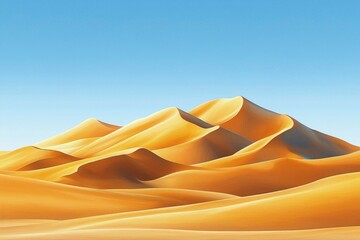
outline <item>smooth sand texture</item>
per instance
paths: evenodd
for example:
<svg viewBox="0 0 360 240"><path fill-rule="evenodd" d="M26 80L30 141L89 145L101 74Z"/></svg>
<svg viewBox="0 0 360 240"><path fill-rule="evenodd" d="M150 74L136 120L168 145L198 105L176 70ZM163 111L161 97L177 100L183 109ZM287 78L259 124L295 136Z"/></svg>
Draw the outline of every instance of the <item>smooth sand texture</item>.
<svg viewBox="0 0 360 240"><path fill-rule="evenodd" d="M209 101L195 108L188 113L177 108L168 108L121 127L90 119L64 133L34 145L0 153L0 239L254 239L360 239L360 151L359 147L308 128L287 115L278 114L262 108L242 97Z"/></svg>

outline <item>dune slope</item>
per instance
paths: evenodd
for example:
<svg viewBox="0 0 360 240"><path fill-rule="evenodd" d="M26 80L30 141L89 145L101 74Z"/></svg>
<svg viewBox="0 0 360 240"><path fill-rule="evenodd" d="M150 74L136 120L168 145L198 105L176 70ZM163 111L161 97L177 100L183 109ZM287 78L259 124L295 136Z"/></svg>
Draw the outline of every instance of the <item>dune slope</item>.
<svg viewBox="0 0 360 240"><path fill-rule="evenodd" d="M344 141L309 128L287 115L276 113L263 108L242 97L208 101L187 112L176 108L168 108L120 127L93 119L89 119L70 130L36 144L11 151L0 151L0 238L11 239L240 239L360 239L360 148Z"/></svg>
<svg viewBox="0 0 360 240"><path fill-rule="evenodd" d="M76 140L97 137L101 137L106 135L120 128L120 127L106 123L100 121L93 118L90 118L85 121L81 123L73 128L65 132L36 144L36 146L43 148L71 142Z"/></svg>

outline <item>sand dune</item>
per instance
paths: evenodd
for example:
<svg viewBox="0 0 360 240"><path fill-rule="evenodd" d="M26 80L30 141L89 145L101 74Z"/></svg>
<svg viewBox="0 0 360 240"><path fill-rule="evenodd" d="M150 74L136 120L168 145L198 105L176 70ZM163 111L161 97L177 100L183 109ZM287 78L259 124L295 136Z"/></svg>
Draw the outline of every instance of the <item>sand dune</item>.
<svg viewBox="0 0 360 240"><path fill-rule="evenodd" d="M54 231L70 225L74 229L104 229L127 228L182 229L191 230L224 230L228 231L243 230L289 230L326 228L358 225L360 220L359 205L350 203L360 200L360 194L354 193L353 188L360 187L360 172L331 177L308 185L288 190L243 198L236 197L184 206L135 211L93 217L62 221L50 224ZM36 230L41 231L42 227L37 225ZM264 213L269 214L271 218L264 217Z"/></svg>
<svg viewBox="0 0 360 240"><path fill-rule="evenodd" d="M95 155L99 155L111 152L114 152L130 148L139 147L143 147L149 149L159 149L175 145L180 143L189 141L205 134L210 131L213 126L209 124L190 116L190 120L184 112L176 108L169 108L139 120L133 122L103 137L75 152L74 155L85 157Z"/></svg>
<svg viewBox="0 0 360 240"><path fill-rule="evenodd" d="M213 100L203 104L189 111L189 113L211 124L221 126L250 140L255 141L274 134L282 130L287 124L287 119L283 116L262 108L242 97L234 97L236 98Z"/></svg>
<svg viewBox="0 0 360 240"><path fill-rule="evenodd" d="M360 186L360 173L352 173L328 178L315 183L284 191L242 198L236 197L221 197L214 201L206 202L175 207L155 208L148 210L136 210L128 212L91 217L80 218L69 220L53 222L53 221L27 226L5 227L3 233L11 234L15 231L44 233L53 232L61 235L63 230L67 230L126 229L138 228L145 229L173 229L215 231L250 231L316 229L323 228L336 228L346 226L355 226L359 224L360 208L357 204L350 204L354 201L359 201L360 195L352 189ZM264 217L264 212L272 218ZM160 199L154 199L158 203ZM137 206L134 202L132 207ZM127 200L126 196L121 197Z"/></svg>
<svg viewBox="0 0 360 240"><path fill-rule="evenodd" d="M0 174L0 179L2 186L0 190L2 196L0 200L1 204L1 219L68 219L112 213L126 212L130 211L180 205L230 198L233 196L225 194L172 189L168 191L159 189L149 189L149 191L135 190L122 190L117 192L97 189L83 188L27 178Z"/></svg>
<svg viewBox="0 0 360 240"><path fill-rule="evenodd" d="M194 169L202 169L199 167L194 167L170 162L145 149L133 148L112 154L83 159L79 159L59 165L38 169L30 169L31 164L23 168L29 170L17 171L4 171L5 174L55 182L60 182L73 185L97 188L123 188L148 187L143 181L155 179L173 172Z"/></svg>
<svg viewBox="0 0 360 240"><path fill-rule="evenodd" d="M180 163L196 163L233 153L242 148L251 142L218 126L213 126L177 108L169 108L129 124L116 131L101 138L73 153L76 156L84 157L92 155L101 155L136 147L143 147L154 151L159 155L169 160ZM223 139L221 142L214 140L219 138ZM188 153L193 151L193 155ZM186 157L183 157L186 151Z"/></svg>
<svg viewBox="0 0 360 240"><path fill-rule="evenodd" d="M85 121L81 123L73 128L63 133L48 139L36 144L36 146L43 148L70 142L77 140L82 139L97 137L101 137L106 135L120 128L120 127L102 122L97 120L93 118L90 118Z"/></svg>
<svg viewBox="0 0 360 240"><path fill-rule="evenodd" d="M211 132L196 139L170 147L153 150L156 154L162 157L171 161L183 164L195 164L215 159L232 154L250 144L250 142L239 136L229 131L220 127L214 127ZM217 140L221 139L221 141Z"/></svg>
<svg viewBox="0 0 360 240"><path fill-rule="evenodd" d="M283 131L269 136L255 142L240 150L232 155L227 156L210 161L198 164L198 166L204 167L217 168L232 167L260 162L284 157L302 159L318 159L344 155L358 151L358 147L354 146L336 138L320 133L314 133L314 131L296 122L293 123L299 126L294 127L294 124L289 124Z"/></svg>
<svg viewBox="0 0 360 240"><path fill-rule="evenodd" d="M0 156L0 170L30 170L44 168L64 164L73 161L77 160L77 158L58 151L41 149L36 147L24 147L7 153Z"/></svg>
<svg viewBox="0 0 360 240"><path fill-rule="evenodd" d="M360 235L360 176L360 148L344 141L309 128L289 116L269 111L242 97L209 101L193 109L188 113L177 108L168 108L120 127L93 119L89 119L68 131L34 145L0 153L0 238L11 239L251 239L358 239Z"/></svg>
<svg viewBox="0 0 360 240"><path fill-rule="evenodd" d="M163 159L146 149L137 149L132 152L125 154L117 155L109 157L96 158L86 162L82 162L75 172L69 175L64 175L60 182L81 186L112 189L117 188L124 188L147 187L143 182L161 177L171 173L188 169L195 169L195 167L177 164Z"/></svg>
<svg viewBox="0 0 360 240"><path fill-rule="evenodd" d="M65 143L55 145L47 146L49 147L44 147L41 149L55 150L60 151L64 153L71 154L76 151L85 146L88 145L98 139L100 138L98 137L92 137L90 138L84 138L72 141Z"/></svg>
<svg viewBox="0 0 360 240"><path fill-rule="evenodd" d="M254 141L261 140L270 136L274 137L285 144L280 149L287 149L297 155L307 158L320 158L340 155L356 151L358 148L339 139L334 138L308 128L290 117L278 114L262 108L242 97L236 97L231 99L223 99L210 101L199 106L190 111L190 113L214 125L219 125L250 140ZM278 145L279 143L273 144Z"/></svg>
<svg viewBox="0 0 360 240"><path fill-rule="evenodd" d="M187 229L198 230L285 230L321 228L352 226L357 226L360 222L360 206L353 203L360 201L360 196L359 192L353 190L360 188L360 173L353 173L351 174L335 176L312 184L288 191L266 195L255 200L248 199L245 203L243 198L237 202L229 204L221 204L215 207L209 207L205 209L196 209L177 212L166 212L139 217L131 217L108 222L97 223L96 228L134 227L139 226L147 228ZM265 213L272 217L263 217ZM206 224L204 224L204 214L206 217Z"/></svg>
<svg viewBox="0 0 360 240"><path fill-rule="evenodd" d="M307 161L309 160L283 158L252 164L220 169L194 169L186 171L177 172L152 181L147 182L150 186L157 187L192 189L227 193L242 196L246 196L277 191L299 186L324 178L336 175L355 172L360 172L360 151L351 154L335 157L317 160ZM237 184L228 184L229 182Z"/></svg>

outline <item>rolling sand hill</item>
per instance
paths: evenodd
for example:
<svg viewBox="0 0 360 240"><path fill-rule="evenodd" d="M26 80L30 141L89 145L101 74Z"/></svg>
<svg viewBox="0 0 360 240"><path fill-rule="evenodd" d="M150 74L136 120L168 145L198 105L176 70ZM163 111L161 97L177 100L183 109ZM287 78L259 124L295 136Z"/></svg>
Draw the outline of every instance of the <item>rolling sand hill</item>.
<svg viewBox="0 0 360 240"><path fill-rule="evenodd" d="M309 128L289 116L269 111L242 97L209 101L187 112L176 108L168 108L120 127L92 119L87 120L70 130L36 144L11 151L0 151L0 239L221 239L360 239L360 148L344 141Z"/></svg>

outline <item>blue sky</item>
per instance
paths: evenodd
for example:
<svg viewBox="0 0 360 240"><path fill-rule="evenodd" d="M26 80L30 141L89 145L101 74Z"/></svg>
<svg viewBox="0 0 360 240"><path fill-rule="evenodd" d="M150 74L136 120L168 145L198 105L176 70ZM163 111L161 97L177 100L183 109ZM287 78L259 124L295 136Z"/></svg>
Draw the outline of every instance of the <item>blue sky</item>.
<svg viewBox="0 0 360 240"><path fill-rule="evenodd" d="M311 128L336 136L360 146L360 1L303 0L299 1L249 1L198 1L194 0L170 1L109 1L80 1L66 0L56 1L0 0L0 149L11 149L32 144L68 129L89 117L94 117L109 123L121 125L169 106L175 106L187 110L205 101L217 98L241 95L262 106L277 112L289 114Z"/></svg>

